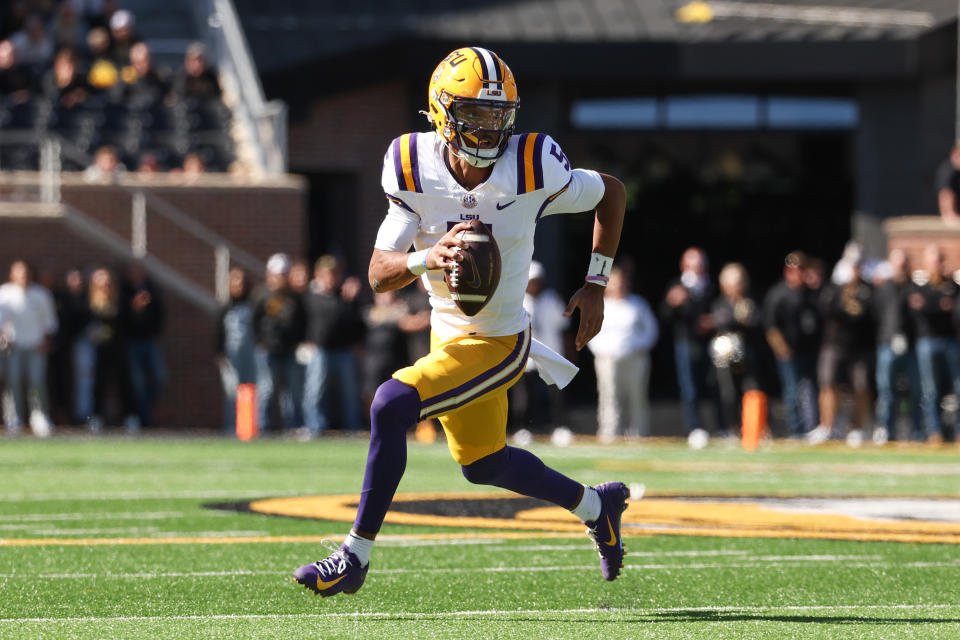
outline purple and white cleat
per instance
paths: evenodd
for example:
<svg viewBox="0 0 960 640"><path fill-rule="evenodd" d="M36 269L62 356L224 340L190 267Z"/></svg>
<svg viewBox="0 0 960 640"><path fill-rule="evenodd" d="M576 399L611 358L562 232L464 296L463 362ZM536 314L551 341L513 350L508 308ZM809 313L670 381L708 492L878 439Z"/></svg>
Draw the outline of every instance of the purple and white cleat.
<svg viewBox="0 0 960 640"><path fill-rule="evenodd" d="M617 578L623 565L623 558L625 554L623 542L621 535L621 514L628 506L626 502L630 495L630 490L626 485L620 482L610 482L599 485L594 489L599 493L601 504L601 512L599 518L594 522L585 522L588 528L586 532L594 541L601 560L601 569L603 576L606 580L611 581Z"/></svg>
<svg viewBox="0 0 960 640"><path fill-rule="evenodd" d="M325 540L323 545L333 551L332 555L323 560L299 567L294 573L295 580L306 588L323 597L331 596L341 592L348 594L355 594L363 584L369 567L369 563L361 568L358 558L344 547L337 548L332 544L327 544Z"/></svg>

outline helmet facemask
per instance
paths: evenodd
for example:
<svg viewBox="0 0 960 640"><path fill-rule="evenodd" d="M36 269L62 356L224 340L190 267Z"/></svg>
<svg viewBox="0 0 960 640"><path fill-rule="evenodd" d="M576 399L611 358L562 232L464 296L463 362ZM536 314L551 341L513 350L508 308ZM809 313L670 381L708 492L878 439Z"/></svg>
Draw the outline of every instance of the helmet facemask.
<svg viewBox="0 0 960 640"><path fill-rule="evenodd" d="M456 156L473 166L481 168L490 166L500 158L506 150L509 139L513 133L518 102L460 98L444 94L439 101L446 108L447 122L446 126L452 128L452 135L445 135L449 146Z"/></svg>
<svg viewBox="0 0 960 640"><path fill-rule="evenodd" d="M455 156L472 166L481 168L491 166L504 154L513 131L519 100L515 78L509 68L495 53L480 47L463 47L450 53L435 69L428 90L428 117L435 130Z"/></svg>

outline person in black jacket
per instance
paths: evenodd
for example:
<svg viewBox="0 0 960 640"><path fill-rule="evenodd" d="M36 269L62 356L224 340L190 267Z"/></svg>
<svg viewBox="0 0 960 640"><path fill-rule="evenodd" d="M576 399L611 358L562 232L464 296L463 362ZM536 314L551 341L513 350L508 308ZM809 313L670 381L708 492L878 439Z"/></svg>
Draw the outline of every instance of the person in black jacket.
<svg viewBox="0 0 960 640"><path fill-rule="evenodd" d="M703 250L697 247L691 247L683 252L680 265L681 276L669 284L661 310L663 325L672 327L677 380L683 405L685 422L688 434L703 429L699 413L699 401L706 395L711 395L715 405L718 429L724 425L723 413L715 393L714 372L708 354L708 342L713 331L713 322L709 307L716 296L716 289L710 281L707 271L707 259Z"/></svg>
<svg viewBox="0 0 960 640"><path fill-rule="evenodd" d="M128 433L136 433L140 426L153 426L153 408L166 383L167 372L162 351L158 341L165 325L166 311L161 293L153 282L149 279L142 263L135 261L128 264L121 292L121 320L127 345L126 349L130 382L136 413L125 421L125 427Z"/></svg>
<svg viewBox="0 0 960 640"><path fill-rule="evenodd" d="M266 292L258 301L254 310L254 329L257 341L256 357L257 367L257 392L259 428L262 433L268 433L271 427L270 411L274 399L282 389L279 405L284 427L291 430L302 425L300 410L302 404L303 382L302 367L297 363L296 350L304 338L306 326L306 314L301 297L289 289L288 278L291 262L286 254L279 253L271 256L267 263L266 276Z"/></svg>
<svg viewBox="0 0 960 640"><path fill-rule="evenodd" d="M918 284L908 296L909 315L917 337L916 348L921 384L921 405L929 444L939 444L943 442L943 431L939 408L940 394L937 383L937 362L941 360L945 364L951 380L954 393L960 398L960 343L956 338L955 309L959 286L946 274L943 254L939 246L931 244L924 249L923 258L927 281Z"/></svg>
<svg viewBox="0 0 960 640"><path fill-rule="evenodd" d="M824 335L818 361L818 372L820 423L808 436L808 441L816 445L829 439L835 423L839 398L839 384L845 380L852 386L855 410L852 423L847 433L847 444L858 447L863 441L862 429L868 419L871 405L869 372L872 356L875 346L872 307L873 288L861 279L860 257L850 263L843 276L849 280L840 284L832 283L823 287L819 300L821 316L824 324Z"/></svg>
<svg viewBox="0 0 960 640"><path fill-rule="evenodd" d="M718 278L722 294L714 301L711 311L715 329L715 335L710 344L711 357L716 368L719 393L725 416L723 428L733 434L738 434L741 421L741 398L745 390L758 389L757 374L757 339L760 323L760 312L755 301L749 294L749 276L741 263L729 263L721 271Z"/></svg>
<svg viewBox="0 0 960 640"><path fill-rule="evenodd" d="M33 90L33 80L29 73L17 64L15 48L9 40L0 40L0 96L14 104L19 104L25 102Z"/></svg>
<svg viewBox="0 0 960 640"><path fill-rule="evenodd" d="M889 252L890 277L876 285L874 296L874 309L877 333L876 374L877 397L876 406L876 424L873 434L873 441L878 445L897 438L896 421L898 414L898 383L901 377L906 377L908 397L914 432L923 431L923 421L920 409L920 382L914 343L913 330L908 318L907 297L914 287L910 279L910 267L907 255L903 250L895 249Z"/></svg>
<svg viewBox="0 0 960 640"><path fill-rule="evenodd" d="M123 333L123 308L120 293L110 270L100 267L93 270L89 278L88 295L87 321L74 343L72 351L75 381L75 410L78 417L83 419L92 433L97 434L102 432L105 424L119 424L118 416L109 414L109 409L118 404L123 412L125 424L132 424L133 410L132 393L127 365L126 345ZM111 393L117 396L118 403L109 402Z"/></svg>
<svg viewBox="0 0 960 640"><path fill-rule="evenodd" d="M229 300L221 309L218 316L215 352L225 396L223 428L228 434L235 431L237 389L240 384L256 383L256 367L255 350L256 340L253 321L253 305L250 299L250 281L245 271L237 266L229 270Z"/></svg>
<svg viewBox="0 0 960 640"><path fill-rule="evenodd" d="M54 340L54 348L51 354L50 370L57 383L51 385L51 398L59 398L61 411L70 418L68 424L78 424L83 422L92 411L92 406L84 412L76 411L76 395L73 389L73 373L74 369L73 352L74 344L90 320L90 312L84 275L80 269L74 268L68 271L62 281L62 286L54 289L54 296L58 318L59 330Z"/></svg>
<svg viewBox="0 0 960 640"><path fill-rule="evenodd" d="M206 58L204 47L201 43L193 43L188 47L185 55L183 67L175 74L172 85L173 93L178 100L192 99L201 100L218 99L221 93L221 89L215 72L209 68Z"/></svg>
<svg viewBox="0 0 960 640"><path fill-rule="evenodd" d="M785 278L768 292L764 301L763 320L767 341L776 357L788 429L791 437L801 437L817 426L816 369L816 360L819 347L820 319L815 299L804 283L805 255L798 250L787 255L783 273Z"/></svg>
<svg viewBox="0 0 960 640"><path fill-rule="evenodd" d="M365 335L365 324L356 299L363 285L357 277L343 278L342 268L336 257L327 255L320 258L316 263L314 277L304 298L308 318L306 342L311 352L307 365L303 407L306 426L311 436L316 436L331 425L329 388L333 382L338 390L340 423L343 429L354 430L362 428L361 395L357 359L353 350L363 342Z"/></svg>

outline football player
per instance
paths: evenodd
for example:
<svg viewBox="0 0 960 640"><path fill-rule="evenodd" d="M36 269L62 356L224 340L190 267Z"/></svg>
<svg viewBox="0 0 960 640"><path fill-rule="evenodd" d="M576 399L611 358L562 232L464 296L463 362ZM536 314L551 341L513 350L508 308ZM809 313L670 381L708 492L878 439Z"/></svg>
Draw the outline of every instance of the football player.
<svg viewBox="0 0 960 640"><path fill-rule="evenodd" d="M530 452L506 445L507 389L523 376L528 356L534 358L547 381L564 387L577 370L559 355L531 339L530 322L522 304L534 248L534 229L542 216L595 210L592 253L584 284L571 298L564 315L581 312L575 347L581 350L602 326L604 291L620 239L625 206L625 189L618 179L589 170L573 169L560 147L550 136L540 133L513 134L519 101L516 82L510 68L492 51L478 47L464 47L451 52L434 71L429 86L427 116L433 131L401 135L391 143L385 154L382 181L389 207L377 237L369 268L370 285L377 292L401 288L422 277L432 304L432 352L400 370L378 388L371 406L371 441L356 520L344 543L325 559L296 569L295 580L322 596L357 592L366 578L372 546L406 467L406 431L420 420L437 417L445 431L450 451L469 482L496 486L563 506L584 522L600 553L602 577L611 581L619 575L624 553L619 524L630 491L622 482L611 482L594 487L583 485L550 468ZM455 236L474 219L482 220L496 239L502 258L500 285L478 314L468 317L456 306L442 272L462 260L462 241Z"/></svg>

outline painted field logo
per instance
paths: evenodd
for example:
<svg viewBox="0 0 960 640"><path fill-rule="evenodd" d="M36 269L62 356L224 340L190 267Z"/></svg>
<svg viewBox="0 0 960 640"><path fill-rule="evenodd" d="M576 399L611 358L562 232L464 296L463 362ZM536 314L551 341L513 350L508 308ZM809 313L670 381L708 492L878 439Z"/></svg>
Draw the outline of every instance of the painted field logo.
<svg viewBox="0 0 960 640"><path fill-rule="evenodd" d="M960 499L882 498L803 498L668 496L650 496L633 502L624 514L623 526L626 536L665 535L728 537L799 538L960 544ZM398 494L386 518L387 523L447 527L567 532L582 532L584 526L566 511L538 500L495 493ZM265 499L239 505L211 505L282 516L353 522L359 498L356 494Z"/></svg>

